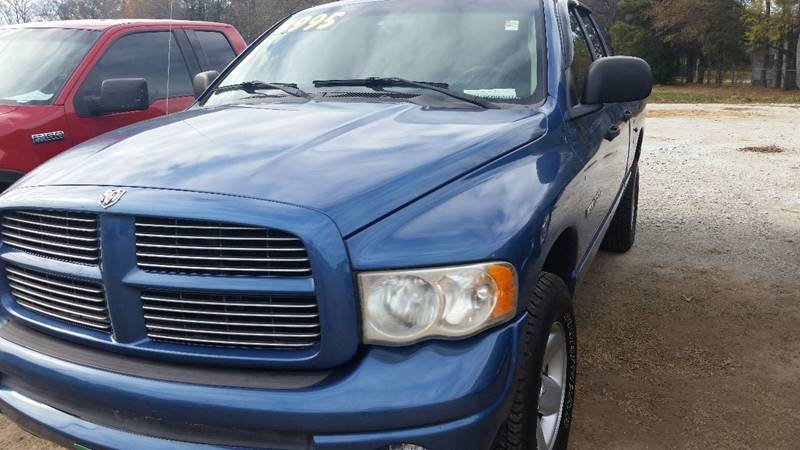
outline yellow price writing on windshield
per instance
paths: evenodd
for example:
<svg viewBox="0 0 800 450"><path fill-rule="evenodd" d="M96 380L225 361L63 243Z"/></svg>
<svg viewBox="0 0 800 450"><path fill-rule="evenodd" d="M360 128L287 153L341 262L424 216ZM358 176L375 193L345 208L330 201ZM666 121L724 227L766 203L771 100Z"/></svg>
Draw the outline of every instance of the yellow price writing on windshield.
<svg viewBox="0 0 800 450"><path fill-rule="evenodd" d="M285 24L285 32L307 31L318 30L324 30L332 28L336 24L338 19L342 17L347 13L344 12L338 12L331 14L325 14L325 13L314 16L307 16L297 19L292 19Z"/></svg>

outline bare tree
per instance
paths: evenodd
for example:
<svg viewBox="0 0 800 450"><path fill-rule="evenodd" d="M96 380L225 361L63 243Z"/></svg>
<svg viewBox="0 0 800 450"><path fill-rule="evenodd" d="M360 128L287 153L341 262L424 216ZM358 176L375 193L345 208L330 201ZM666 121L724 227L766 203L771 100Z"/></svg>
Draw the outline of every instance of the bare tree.
<svg viewBox="0 0 800 450"><path fill-rule="evenodd" d="M44 7L44 15L49 18L62 20L79 19L98 19L115 18L120 16L125 5L125 0L46 0Z"/></svg>
<svg viewBox="0 0 800 450"><path fill-rule="evenodd" d="M0 20L6 23L21 23L33 21L36 18L39 6L35 0L0 0Z"/></svg>

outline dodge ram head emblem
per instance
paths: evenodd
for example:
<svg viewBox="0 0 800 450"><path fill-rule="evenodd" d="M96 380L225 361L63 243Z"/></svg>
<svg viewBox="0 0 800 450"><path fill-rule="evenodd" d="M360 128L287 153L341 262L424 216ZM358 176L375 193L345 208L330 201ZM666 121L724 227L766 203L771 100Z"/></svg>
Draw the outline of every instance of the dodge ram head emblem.
<svg viewBox="0 0 800 450"><path fill-rule="evenodd" d="M119 189L111 189L106 191L101 195L100 200L100 205L106 209L111 207L118 203L127 191Z"/></svg>

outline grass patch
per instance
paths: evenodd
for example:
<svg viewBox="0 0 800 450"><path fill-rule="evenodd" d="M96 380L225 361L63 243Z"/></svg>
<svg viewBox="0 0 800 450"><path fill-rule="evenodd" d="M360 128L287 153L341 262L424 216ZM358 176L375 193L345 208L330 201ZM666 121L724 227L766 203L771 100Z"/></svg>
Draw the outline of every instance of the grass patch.
<svg viewBox="0 0 800 450"><path fill-rule="evenodd" d="M743 152L761 153L766 154L782 153L786 150L778 146L774 145L764 146L744 147L737 150Z"/></svg>
<svg viewBox="0 0 800 450"><path fill-rule="evenodd" d="M743 85L739 86L720 86L722 87L692 85L670 86L659 85L654 87L653 93L649 100L650 103L664 103L668 104L687 103L734 104L800 104L800 91L788 91Z"/></svg>

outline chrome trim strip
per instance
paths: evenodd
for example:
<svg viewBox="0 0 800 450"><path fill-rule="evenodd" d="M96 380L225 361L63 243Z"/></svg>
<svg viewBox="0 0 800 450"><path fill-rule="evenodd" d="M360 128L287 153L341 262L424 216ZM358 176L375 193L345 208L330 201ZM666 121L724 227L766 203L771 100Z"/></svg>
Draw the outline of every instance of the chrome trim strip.
<svg viewBox="0 0 800 450"><path fill-rule="evenodd" d="M24 277L33 280L54 285L56 286L74 289L85 292L90 293L99 294L103 294L104 291L101 289L92 289L84 287L79 287L61 283L20 271L18 269L7 266L6 268L7 272L17 276ZM81 282L81 280L74 279L78 282Z"/></svg>
<svg viewBox="0 0 800 450"><path fill-rule="evenodd" d="M59 229L66 230L74 230L79 232L92 233L97 233L97 227L91 228L72 227L60 225L50 224L48 223L31 221L14 217L7 214L4 218L11 221L33 225L37 226L41 226Z"/></svg>
<svg viewBox="0 0 800 450"><path fill-rule="evenodd" d="M11 212L18 214L22 214L30 216L42 217L52 219L61 220L65 220L81 222L87 223L92 222L96 222L97 219L78 218L74 217L53 215L39 212L35 212L28 210L14 210Z"/></svg>
<svg viewBox="0 0 800 450"><path fill-rule="evenodd" d="M167 254L155 254L136 252L137 257L146 258L175 259L197 260L208 261L208 260L217 261L246 262L309 262L308 258L258 258L236 257L206 256L169 255ZM260 270L270 271L270 268L259 269Z"/></svg>
<svg viewBox="0 0 800 450"><path fill-rule="evenodd" d="M280 248L258 247L223 247L201 246L164 245L160 244L137 243L137 247L158 248L182 250L232 251L263 252L305 252L306 248Z"/></svg>
<svg viewBox="0 0 800 450"><path fill-rule="evenodd" d="M162 239L185 239L189 240L193 239L198 240L221 240L244 241L279 241L281 242L300 241L296 238L283 238L261 237L246 237L224 236L203 236L181 235L169 235L135 232L136 237L144 237Z"/></svg>
<svg viewBox="0 0 800 450"><path fill-rule="evenodd" d="M25 306L24 303L32 303L41 307L84 318L98 322L104 323L110 323L106 316L102 316L70 310L57 306L52 305L27 297L23 295L15 294L18 299L18 304Z"/></svg>
<svg viewBox="0 0 800 450"><path fill-rule="evenodd" d="M232 312L226 311L213 311L173 308L147 305L143 305L143 309L146 311L153 311L174 313L199 315L204 316L222 316L241 317L264 318L288 318L307 319L314 318L308 315L275 314L271 313ZM317 314L314 314L316 318Z"/></svg>
<svg viewBox="0 0 800 450"><path fill-rule="evenodd" d="M211 344L227 346L260 347L293 348L305 348L312 347L317 343L291 343L287 342L283 343L263 342L231 341L207 339L198 339L181 337L166 335L155 333L148 333L148 336L153 339L157 339L204 344Z"/></svg>
<svg viewBox="0 0 800 450"><path fill-rule="evenodd" d="M209 306L251 307L264 308L295 308L300 309L317 308L317 303L291 304L275 303L267 304L261 303L229 302L206 301L194 299L171 298L157 297L149 295L142 295L142 300L151 301L170 303L191 304Z"/></svg>
<svg viewBox="0 0 800 450"><path fill-rule="evenodd" d="M143 227L164 228L187 229L212 230L237 231L261 231L266 232L266 228L250 227L224 226L210 226L178 225L164 224L150 223L141 221L137 221L135 225Z"/></svg>
<svg viewBox="0 0 800 450"><path fill-rule="evenodd" d="M99 239L96 237L91 237L73 236L46 232L24 228L4 223L2 228L6 228L21 232L34 234L42 236L47 236L67 240L75 240L85 242L95 242Z"/></svg>
<svg viewBox="0 0 800 450"><path fill-rule="evenodd" d="M193 319L186 319L163 316L155 316L145 314L145 319L149 320L169 322L225 326L249 327L268 328L292 328L299 329L320 328L320 323L304 324L287 323L283 324L259 323L216 321Z"/></svg>
<svg viewBox="0 0 800 450"><path fill-rule="evenodd" d="M320 333L302 334L268 333L250 332L219 330L207 330L187 328L172 327L159 325L149 325L148 323L147 328L162 331L172 331L189 333L219 335L226 335L246 337L286 338L311 339L315 339L320 337Z"/></svg>
<svg viewBox="0 0 800 450"><path fill-rule="evenodd" d="M73 245L64 244L56 242L50 241L45 241L37 239L19 235L4 230L1 235L9 237L13 239L18 239L38 244L82 251L89 252L95 252L99 251L99 247L85 247Z"/></svg>
<svg viewBox="0 0 800 450"><path fill-rule="evenodd" d="M16 284L48 293L71 298L92 303L104 303L105 301L102 297L98 298L89 298L70 293L64 292L58 290L54 290L43 287L11 277L9 277L9 281L10 285Z"/></svg>
<svg viewBox="0 0 800 450"><path fill-rule="evenodd" d="M11 282L11 289L13 294L18 297L23 298L24 296L19 294L18 292L33 296L39 299L64 305L99 313L104 313L108 310L104 307L100 307L92 306L76 303L61 299L48 297L34 291L16 286Z"/></svg>
<svg viewBox="0 0 800 450"><path fill-rule="evenodd" d="M88 262L95 262L95 263L99 261L99 257L88 257L79 255L63 253L29 246L15 242L5 240L5 243L10 246L29 251L37 253L69 259L75 259Z"/></svg>
<svg viewBox="0 0 800 450"><path fill-rule="evenodd" d="M168 269L173 269L197 271L209 271L232 272L240 272L245 273L249 272L278 273L311 273L311 268L297 269L258 268L242 268L224 267L202 266L191 266L175 265L159 264L145 263L140 261L138 266L145 268Z"/></svg>

